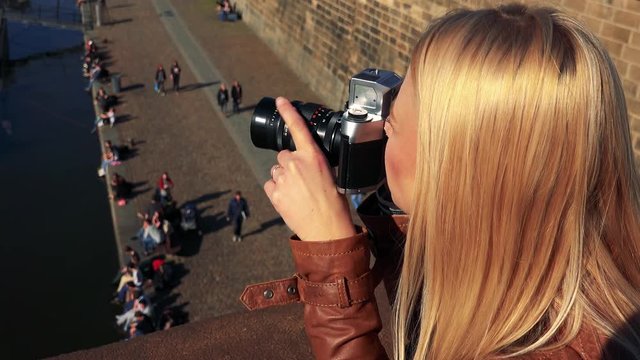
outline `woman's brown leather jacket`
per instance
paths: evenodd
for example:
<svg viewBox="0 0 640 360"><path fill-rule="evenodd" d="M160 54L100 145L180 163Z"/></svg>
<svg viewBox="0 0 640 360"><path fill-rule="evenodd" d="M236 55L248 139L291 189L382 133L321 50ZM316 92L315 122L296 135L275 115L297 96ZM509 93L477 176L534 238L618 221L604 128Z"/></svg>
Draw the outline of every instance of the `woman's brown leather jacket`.
<svg viewBox="0 0 640 360"><path fill-rule="evenodd" d="M304 323L314 356L318 359L388 359L388 355L378 336L382 326L374 293L375 286L383 279L391 302L396 285L397 274L391 269L398 269L401 251L401 240L409 219L404 215L385 216L377 215L375 199L370 197L360 206L358 213L368 230L361 230L357 236L338 240L319 242L301 241L294 236L290 242L297 273L290 278L248 286L241 296L241 301L251 310L297 302L304 303ZM605 340L594 329L585 327L569 345L558 350L528 354L520 359L601 359ZM370 254L372 250L376 256L376 265L370 269Z"/></svg>

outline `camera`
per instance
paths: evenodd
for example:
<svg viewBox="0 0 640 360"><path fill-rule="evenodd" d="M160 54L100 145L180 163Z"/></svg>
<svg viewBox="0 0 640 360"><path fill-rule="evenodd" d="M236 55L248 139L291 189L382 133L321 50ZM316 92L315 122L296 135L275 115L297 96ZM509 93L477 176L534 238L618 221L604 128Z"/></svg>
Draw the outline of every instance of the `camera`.
<svg viewBox="0 0 640 360"><path fill-rule="evenodd" d="M306 122L314 139L322 150L330 165L337 168L336 184L339 192L345 194L368 192L378 187L385 180L384 153L386 142L384 130L384 122L390 111L391 105L398 93L403 79L392 71L368 68L353 76L349 85L349 98L343 111L335 111L318 104L292 101L292 104ZM277 110L274 98L265 97L257 104L251 119L250 131L252 142L256 147L280 151L286 149L295 150L295 145L286 125Z"/></svg>

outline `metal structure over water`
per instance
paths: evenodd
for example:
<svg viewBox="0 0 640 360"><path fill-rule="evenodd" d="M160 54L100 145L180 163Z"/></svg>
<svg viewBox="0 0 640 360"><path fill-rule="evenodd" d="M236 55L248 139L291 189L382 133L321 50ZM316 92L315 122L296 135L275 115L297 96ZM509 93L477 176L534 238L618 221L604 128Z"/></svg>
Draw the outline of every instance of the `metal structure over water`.
<svg viewBox="0 0 640 360"><path fill-rule="evenodd" d="M34 5L28 0L0 0L0 7L3 11L2 17L9 21L12 21L49 27L79 30L88 30L92 28L93 24L93 13L89 3L83 4L80 13L76 8L72 8L61 6L61 0L57 0L55 5Z"/></svg>

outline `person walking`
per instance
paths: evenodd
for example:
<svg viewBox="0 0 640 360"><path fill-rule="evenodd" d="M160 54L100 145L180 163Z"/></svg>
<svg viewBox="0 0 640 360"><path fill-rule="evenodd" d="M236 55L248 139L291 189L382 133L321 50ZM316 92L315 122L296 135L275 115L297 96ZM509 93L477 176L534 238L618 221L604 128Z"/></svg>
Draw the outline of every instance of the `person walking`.
<svg viewBox="0 0 640 360"><path fill-rule="evenodd" d="M242 98L242 88L238 81L234 79L231 91L231 93L233 104L233 113L235 113L239 112L239 106L241 102Z"/></svg>
<svg viewBox="0 0 640 360"><path fill-rule="evenodd" d="M175 93L178 94L180 89L180 79L181 69L178 64L177 61L174 60L170 70L170 76L172 80L172 88Z"/></svg>
<svg viewBox="0 0 640 360"><path fill-rule="evenodd" d="M164 83L166 79L166 73L162 65L160 63L157 67L155 75L155 83L154 88L156 92L162 96L166 95L165 94Z"/></svg>
<svg viewBox="0 0 640 360"><path fill-rule="evenodd" d="M233 241L238 241L238 242L242 240L242 224L245 219L249 217L249 210L247 202L242 196L241 192L237 191L234 197L230 200L227 213L227 221L232 222L234 226L234 230Z"/></svg>
<svg viewBox="0 0 640 360"><path fill-rule="evenodd" d="M228 102L229 98L229 92L224 83L222 83L219 88L219 90L217 96L217 100L221 110L225 115L226 113L226 106Z"/></svg>

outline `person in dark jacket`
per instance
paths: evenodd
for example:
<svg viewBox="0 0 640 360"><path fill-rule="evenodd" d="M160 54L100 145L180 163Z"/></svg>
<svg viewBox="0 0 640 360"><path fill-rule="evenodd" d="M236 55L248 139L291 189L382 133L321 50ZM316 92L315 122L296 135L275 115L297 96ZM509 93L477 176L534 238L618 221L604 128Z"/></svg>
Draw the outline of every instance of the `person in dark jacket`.
<svg viewBox="0 0 640 360"><path fill-rule="evenodd" d="M226 114L226 108L229 98L229 92L224 83L222 83L219 88L219 90L217 94L217 100L219 105L222 112Z"/></svg>
<svg viewBox="0 0 640 360"><path fill-rule="evenodd" d="M243 221L249 216L249 210L247 202L242 196L241 192L237 191L234 197L230 200L227 213L227 221L232 222L234 226L234 230L233 241L241 241L242 225Z"/></svg>
<svg viewBox="0 0 640 360"><path fill-rule="evenodd" d="M107 112L110 106L109 97L104 89L105 88L100 87L97 92L94 102L94 105L97 105L102 113L103 113Z"/></svg>
<svg viewBox="0 0 640 360"><path fill-rule="evenodd" d="M157 67L155 75L155 86L154 88L157 93L163 96L165 95L165 92L164 83L166 80L166 73L162 65L160 63Z"/></svg>
<svg viewBox="0 0 640 360"><path fill-rule="evenodd" d="M131 324L131 326L129 330L130 338L134 338L140 336L154 332L155 330L152 319L146 314L141 311L136 311L134 315L134 319Z"/></svg>
<svg viewBox="0 0 640 360"><path fill-rule="evenodd" d="M235 113L239 112L239 106L242 100L242 88L238 81L234 79L231 91L231 93L233 104L233 112Z"/></svg>
<svg viewBox="0 0 640 360"><path fill-rule="evenodd" d="M174 60L170 70L170 76L172 80L172 88L174 92L179 93L180 87L180 81L181 69L178 64L177 61Z"/></svg>
<svg viewBox="0 0 640 360"><path fill-rule="evenodd" d="M113 194L113 198L117 201L119 205L123 205L126 203L126 199L131 195L132 188L133 188L132 184L125 179L117 173L114 173L111 180L111 185Z"/></svg>

